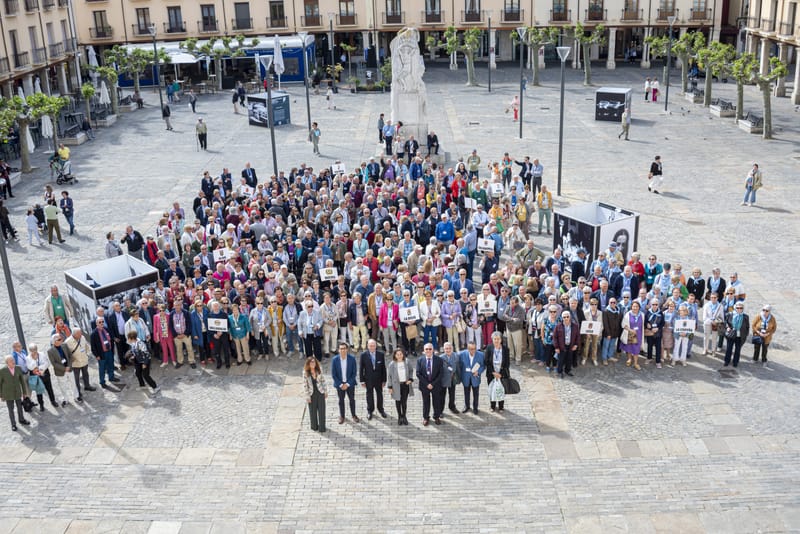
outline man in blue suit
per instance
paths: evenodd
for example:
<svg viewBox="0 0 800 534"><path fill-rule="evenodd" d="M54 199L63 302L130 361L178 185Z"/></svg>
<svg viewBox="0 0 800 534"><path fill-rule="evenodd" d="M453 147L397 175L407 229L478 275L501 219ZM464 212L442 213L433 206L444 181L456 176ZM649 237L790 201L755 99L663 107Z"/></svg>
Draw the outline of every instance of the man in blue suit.
<svg viewBox="0 0 800 534"><path fill-rule="evenodd" d="M485 370L484 355L482 352L476 350L476 344L473 342L469 342L467 350L459 352L461 363L461 378L464 389L465 407L462 413L465 413L469 411L471 393L473 395L473 406L472 410L474 414L478 414L479 394L481 375Z"/></svg>
<svg viewBox="0 0 800 534"><path fill-rule="evenodd" d="M423 426L429 426L430 418L431 405L433 405L434 417L435 424L441 424L441 416L439 399L442 393L441 385L443 369L443 359L433 356L434 349L432 343L427 343L424 347L424 356L418 359L416 372L419 385L423 400Z"/></svg>
<svg viewBox="0 0 800 534"><path fill-rule="evenodd" d="M350 411L354 422L357 423L360 421L355 412L355 389L357 382L357 361L353 355L348 354L348 345L345 343L340 343L338 357L333 359L331 363L332 378L334 386L338 394L340 415L339 420L339 425L345 422L345 395L349 398Z"/></svg>

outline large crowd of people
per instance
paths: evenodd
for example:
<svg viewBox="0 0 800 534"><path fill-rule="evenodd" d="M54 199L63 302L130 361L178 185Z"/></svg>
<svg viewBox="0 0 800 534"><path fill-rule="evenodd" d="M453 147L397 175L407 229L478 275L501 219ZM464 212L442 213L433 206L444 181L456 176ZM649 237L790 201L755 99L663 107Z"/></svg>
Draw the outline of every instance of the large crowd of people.
<svg viewBox="0 0 800 534"><path fill-rule="evenodd" d="M225 367L284 357L302 359L312 429L325 431L324 404L328 389L320 362L329 362L330 383L339 396L339 423L345 422L345 402L357 422L353 390L359 383L366 389L368 417L385 416L383 388L396 403L398 424L407 425L406 402L417 386L423 399L424 424L440 424L446 403L452 412L478 411L479 386L485 372L492 410L504 410L503 397L514 385L509 383L511 362L532 364L563 378L590 364L608 366L622 361L635 372L648 363L686 366L696 346L703 354L723 357L724 365L738 367L744 342L754 343L753 361L764 361L777 324L768 304L750 315L744 312L748 294L735 272L726 280L717 267L706 279L697 267L686 273L681 266L634 252L626 259L615 242L591 258L581 249L569 263L558 249L548 254L537 248L533 234L549 233L553 205L538 159L503 156L484 167L476 150L451 168L443 168L415 151L365 161L347 174L303 164L262 181L248 162L235 178L227 167L218 174L206 171L189 206L176 201L164 212L153 233L144 236L130 225L118 241L113 231L107 234L106 256L128 253L158 269L158 285L97 310L87 335L77 325L69 302L54 285L43 309L53 329L50 348L41 356L36 346L16 347L0 376L0 391L8 404L13 430L15 401L35 395L43 411L45 393L55 408L94 389L88 374L88 361L97 360L101 387L111 389L128 366L133 366L139 385L159 391L149 372L151 358L162 366ZM460 410L455 402L456 385L463 386L464 402Z"/></svg>

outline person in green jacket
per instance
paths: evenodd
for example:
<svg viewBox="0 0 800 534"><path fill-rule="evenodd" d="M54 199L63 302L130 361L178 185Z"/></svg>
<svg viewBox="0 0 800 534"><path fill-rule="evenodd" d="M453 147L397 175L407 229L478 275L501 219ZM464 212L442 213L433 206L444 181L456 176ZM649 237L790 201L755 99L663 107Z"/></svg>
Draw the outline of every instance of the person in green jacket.
<svg viewBox="0 0 800 534"><path fill-rule="evenodd" d="M20 424L27 425L31 423L24 418L22 402L23 393L25 390L24 379L24 374L20 368L17 368L13 356L9 355L5 358L6 367L0 369L0 399L5 401L8 409L12 431L16 431L17 429L14 413L15 404Z"/></svg>

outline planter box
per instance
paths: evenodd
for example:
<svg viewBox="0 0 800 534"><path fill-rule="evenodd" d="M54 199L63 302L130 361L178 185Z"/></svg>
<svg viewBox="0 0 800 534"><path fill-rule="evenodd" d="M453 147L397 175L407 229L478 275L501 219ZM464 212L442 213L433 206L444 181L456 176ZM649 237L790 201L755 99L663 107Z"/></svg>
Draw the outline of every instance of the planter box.
<svg viewBox="0 0 800 534"><path fill-rule="evenodd" d="M703 95L688 92L684 94L685 99L690 102L694 104L701 104L703 101Z"/></svg>
<svg viewBox="0 0 800 534"><path fill-rule="evenodd" d="M107 115L105 119L97 120L96 123L97 127L109 127L113 125L117 120L117 115Z"/></svg>
<svg viewBox="0 0 800 534"><path fill-rule="evenodd" d="M83 132L79 132L74 136L70 137L66 137L60 138L60 142L67 146L77 146L82 144L88 141L88 136Z"/></svg>
<svg viewBox="0 0 800 534"><path fill-rule="evenodd" d="M118 108L119 113L126 113L133 112L137 110L137 107L135 103L130 103L132 104L124 104L126 105L120 104Z"/></svg>
<svg viewBox="0 0 800 534"><path fill-rule="evenodd" d="M738 123L739 128L744 131L753 134L763 134L763 126L758 126L754 125L754 123L749 120L745 119L740 119Z"/></svg>
<svg viewBox="0 0 800 534"><path fill-rule="evenodd" d="M720 106L716 105L709 106L710 114L717 117L726 118L735 117L736 113L736 109L727 109L723 110Z"/></svg>

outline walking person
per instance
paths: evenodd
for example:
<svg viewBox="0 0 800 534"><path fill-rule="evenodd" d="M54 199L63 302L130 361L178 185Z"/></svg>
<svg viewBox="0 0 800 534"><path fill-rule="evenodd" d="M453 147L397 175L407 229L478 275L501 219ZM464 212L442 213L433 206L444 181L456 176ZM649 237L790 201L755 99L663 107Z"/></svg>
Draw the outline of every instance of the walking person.
<svg viewBox="0 0 800 534"><path fill-rule="evenodd" d="M657 77L654 77L651 83L651 88L652 102L657 102L659 91L659 83Z"/></svg>
<svg viewBox="0 0 800 534"><path fill-rule="evenodd" d="M239 113L238 103L239 99L237 90L233 88L232 93L232 102L235 114Z"/></svg>
<svg viewBox="0 0 800 534"><path fill-rule="evenodd" d="M335 111L336 107L334 101L334 94L333 89L331 85L329 85L327 90L326 93L327 109L329 110L334 109Z"/></svg>
<svg viewBox="0 0 800 534"><path fill-rule="evenodd" d="M135 374L140 387L150 386L154 394L159 392L160 388L150 375L150 354L145 342L138 339L138 333L134 330L127 333L127 339L130 349L126 356L126 359L131 359L135 367Z"/></svg>
<svg viewBox="0 0 800 534"><path fill-rule="evenodd" d="M189 102L193 113L196 113L196 107L197 97L194 93L193 90L190 89L188 96Z"/></svg>
<svg viewBox="0 0 800 534"><path fill-rule="evenodd" d="M48 243L52 245L53 235L54 230L60 243L64 243L60 230L60 225L58 219L59 210L54 199L50 199L47 206L44 209L47 224L48 238Z"/></svg>
<svg viewBox="0 0 800 534"><path fill-rule="evenodd" d="M319 141L321 134L319 127L317 122L313 122L311 129L309 132L309 141L311 141L313 146L313 153L317 155L321 154L320 153L319 148Z"/></svg>
<svg viewBox="0 0 800 534"><path fill-rule="evenodd" d="M74 204L72 198L69 197L68 191L61 191L62 198L60 201L60 208L62 213L65 217L69 225L70 231L70 235L74 235Z"/></svg>
<svg viewBox="0 0 800 534"><path fill-rule="evenodd" d="M754 163L745 180L745 192L743 200L741 204L743 206L753 206L756 201L756 191L762 187L762 174L757 163Z"/></svg>
<svg viewBox="0 0 800 534"><path fill-rule="evenodd" d="M644 83L645 101L648 102L650 98L651 89L652 89L651 81L650 77L647 77Z"/></svg>
<svg viewBox="0 0 800 534"><path fill-rule="evenodd" d="M0 369L0 399L6 402L11 424L12 431L17 431L17 427L14 412L15 405L20 425L30 425L29 421L25 419L23 412L22 399L25 390L24 375L16 365L13 356L9 355L5 359L6 367Z"/></svg>
<svg viewBox="0 0 800 534"><path fill-rule="evenodd" d="M507 113L510 107L511 111L512 109L513 115L513 121L516 122L519 117L519 104L520 106L519 98L516 94L512 100L509 104L509 108L505 109Z"/></svg>
<svg viewBox="0 0 800 534"><path fill-rule="evenodd" d="M309 420L311 429L322 433L326 431L326 408L327 388L324 375L317 359L313 357L308 357L303 368L304 388L304 392L308 406Z"/></svg>
<svg viewBox="0 0 800 534"><path fill-rule="evenodd" d="M166 131L172 131L173 129L170 119L171 115L171 111L168 104L164 104L162 111L162 117L166 124Z"/></svg>
<svg viewBox="0 0 800 534"><path fill-rule="evenodd" d="M398 348L394 352L391 363L389 363L387 375L387 386L390 395L395 402L398 416L398 426L408 425L407 415L407 400L409 395L414 396L412 385L413 381L413 368L411 362L406 358L403 350Z"/></svg>
<svg viewBox="0 0 800 534"><path fill-rule="evenodd" d="M384 114L385 113L381 113L379 116L377 123L378 133L378 144L382 144L383 142L383 129L385 125Z"/></svg>
<svg viewBox="0 0 800 534"><path fill-rule="evenodd" d="M43 246L43 242L40 236L39 229L38 220L34 214L33 209L29 208L27 211L26 220L25 218L29 239L29 245L33 245L34 236L35 237L39 246Z"/></svg>
<svg viewBox="0 0 800 534"><path fill-rule="evenodd" d="M621 117L621 125L622 129L618 136L619 140L624 133L625 140L629 140L629 130L631 121L630 114L630 109L626 107Z"/></svg>
<svg viewBox="0 0 800 534"><path fill-rule="evenodd" d="M200 147L203 150L207 150L207 124L203 122L203 118L199 118L196 127L196 132Z"/></svg>
<svg viewBox="0 0 800 534"><path fill-rule="evenodd" d="M656 155L653 162L652 161L648 177L649 181L648 190L656 194L660 194L659 190L663 183L662 164L660 155Z"/></svg>

